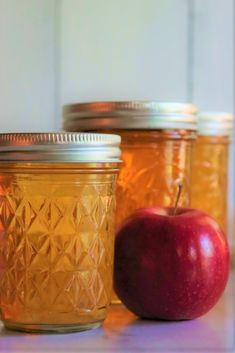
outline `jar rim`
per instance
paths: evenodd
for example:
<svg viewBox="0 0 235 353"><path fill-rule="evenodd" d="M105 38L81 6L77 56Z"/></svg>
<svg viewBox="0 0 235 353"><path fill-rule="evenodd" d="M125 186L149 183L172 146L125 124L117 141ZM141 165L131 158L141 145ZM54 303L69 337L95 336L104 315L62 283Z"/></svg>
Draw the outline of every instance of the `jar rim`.
<svg viewBox="0 0 235 353"><path fill-rule="evenodd" d="M86 163L95 162L113 162L115 163L120 162L120 157L121 153L120 148L121 136L110 134L86 133L50 132L43 132L29 133L0 133L0 161L25 161L36 162L40 161L45 162L69 162Z"/></svg>
<svg viewBox="0 0 235 353"><path fill-rule="evenodd" d="M233 114L227 112L205 111L201 111L198 115L198 134L201 135L220 136L218 135L225 136L231 136L233 129Z"/></svg>
<svg viewBox="0 0 235 353"><path fill-rule="evenodd" d="M77 131L81 129L91 130L104 129L172 129L197 130L197 108L191 103L168 102L148 101L108 101L106 102L93 102L68 104L63 107L63 128L68 131Z"/></svg>

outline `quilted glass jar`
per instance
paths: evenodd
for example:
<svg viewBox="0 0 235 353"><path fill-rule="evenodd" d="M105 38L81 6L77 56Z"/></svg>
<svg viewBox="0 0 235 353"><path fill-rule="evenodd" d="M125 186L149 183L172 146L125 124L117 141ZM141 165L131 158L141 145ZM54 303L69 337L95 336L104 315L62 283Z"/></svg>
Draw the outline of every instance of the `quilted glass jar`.
<svg viewBox="0 0 235 353"><path fill-rule="evenodd" d="M118 133L121 137L122 163L117 183L116 198L117 202L116 219L116 230L123 221L135 210L142 207L171 206L175 204L179 184L183 185L182 195L180 199L180 206L187 207L190 203L191 152L192 142L196 136L196 107L190 104L149 102L143 101L136 101L132 102L101 102L72 104L64 107L64 129L68 131L93 131ZM120 303L114 292L112 303Z"/></svg>
<svg viewBox="0 0 235 353"><path fill-rule="evenodd" d="M1 318L7 328L28 331L77 331L99 326L105 317L111 299L114 232L115 186L120 154L119 146L120 136L99 134L46 133L44 134L0 134L0 309Z"/></svg>
<svg viewBox="0 0 235 353"><path fill-rule="evenodd" d="M198 137L194 146L193 153L192 193L192 206L201 209L211 215L220 225L224 231L227 231L227 208L228 170L229 152L230 136L232 132L232 115L227 113L200 113L198 117Z"/></svg>

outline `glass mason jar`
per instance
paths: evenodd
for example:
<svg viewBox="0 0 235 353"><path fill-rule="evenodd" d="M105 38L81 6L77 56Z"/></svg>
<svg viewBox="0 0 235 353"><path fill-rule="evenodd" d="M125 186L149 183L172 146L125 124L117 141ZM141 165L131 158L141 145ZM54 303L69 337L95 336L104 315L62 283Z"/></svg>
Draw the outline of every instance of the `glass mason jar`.
<svg viewBox="0 0 235 353"><path fill-rule="evenodd" d="M211 113L200 113L198 116L198 137L194 146L193 153L192 191L192 206L196 208L201 209L211 215L219 224L226 233L227 229L227 196L228 174L229 144L232 131L232 122L233 118L231 114L225 113Z"/></svg>
<svg viewBox="0 0 235 353"><path fill-rule="evenodd" d="M122 162L117 184L116 198L117 202L116 219L116 230L123 221L135 210L142 207L163 206L174 206L179 184L183 184L182 194L179 202L179 206L186 207L190 205L191 152L192 142L196 136L196 107L190 104L149 102L135 101L137 102L103 102L72 104L64 107L64 119L63 128L68 131L94 131L118 133L121 137ZM114 293L112 303L121 303Z"/></svg>
<svg viewBox="0 0 235 353"><path fill-rule="evenodd" d="M0 134L0 303L0 312L2 321L7 328L28 331L54 331L63 332L78 331L99 326L105 318L111 297L114 231L115 188L120 152L119 145L121 137L113 135L64 133L43 133L39 134Z"/></svg>
<svg viewBox="0 0 235 353"><path fill-rule="evenodd" d="M180 200L180 206L189 207L190 199L191 149L192 142L196 136L196 108L190 104L134 101L136 102L104 102L71 104L64 107L64 119L63 128L68 131L93 131L118 133L122 138L122 163L117 185L117 200L116 227L137 208L157 206L173 206L175 202L179 183L183 184L182 196Z"/></svg>

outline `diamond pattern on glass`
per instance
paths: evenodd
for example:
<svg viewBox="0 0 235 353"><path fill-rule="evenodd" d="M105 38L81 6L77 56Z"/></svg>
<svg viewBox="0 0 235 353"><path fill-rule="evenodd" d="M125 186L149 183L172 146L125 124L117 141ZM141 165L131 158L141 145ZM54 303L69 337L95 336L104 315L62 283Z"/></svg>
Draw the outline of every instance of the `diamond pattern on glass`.
<svg viewBox="0 0 235 353"><path fill-rule="evenodd" d="M48 176L43 174L39 176L11 175L1 175L0 205L0 289L1 311L3 320L27 323L72 323L95 320L98 311L107 308L110 301L112 282L114 212L115 204L114 191L115 174L98 175L92 179L90 175L74 175Z"/></svg>
<svg viewBox="0 0 235 353"><path fill-rule="evenodd" d="M123 141L122 157L123 163L119 175L117 183L117 204L122 206L117 208L116 224L119 226L125 218L131 214L134 210L144 207L167 206L169 207L174 205L177 193L179 182L184 185L180 201L180 205L185 207L189 205L189 191L190 185L189 183L190 169L191 142L178 140L156 141L153 145L139 141L139 144L135 146L131 144L125 143L125 135Z"/></svg>
<svg viewBox="0 0 235 353"><path fill-rule="evenodd" d="M220 225L226 232L227 224L227 194L228 172L228 140L226 144L223 136L212 137L200 136L195 144L193 151L192 185L192 207L200 209L212 216Z"/></svg>

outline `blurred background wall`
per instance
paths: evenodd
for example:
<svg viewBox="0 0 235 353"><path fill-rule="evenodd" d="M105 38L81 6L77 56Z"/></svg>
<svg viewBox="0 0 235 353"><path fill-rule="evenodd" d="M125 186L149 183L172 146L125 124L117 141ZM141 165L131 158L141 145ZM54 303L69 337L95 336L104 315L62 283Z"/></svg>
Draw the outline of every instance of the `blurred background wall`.
<svg viewBox="0 0 235 353"><path fill-rule="evenodd" d="M197 104L200 109L234 111L234 47L234 29L235 17L234 0L64 0L0 0L0 113L1 131L43 131L61 128L61 106L65 103L78 101L122 99L149 99L179 101L191 101ZM235 209L234 184L234 168L231 162L229 201L231 210ZM234 151L230 160L234 161ZM229 218L234 218L232 210Z"/></svg>
<svg viewBox="0 0 235 353"><path fill-rule="evenodd" d="M26 131L54 129L55 125L55 106L59 103L55 101L55 85L57 73L55 73L55 63L57 55L55 51L55 37L57 36L55 22L55 7L56 1L46 0L0 0L0 123L0 129L2 132L7 131Z"/></svg>

